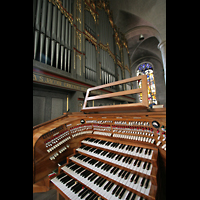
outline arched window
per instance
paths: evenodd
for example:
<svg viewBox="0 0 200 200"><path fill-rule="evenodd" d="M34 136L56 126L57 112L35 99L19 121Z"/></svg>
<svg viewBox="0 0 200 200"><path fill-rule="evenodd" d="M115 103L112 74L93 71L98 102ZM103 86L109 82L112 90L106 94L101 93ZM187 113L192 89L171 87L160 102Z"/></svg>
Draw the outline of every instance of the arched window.
<svg viewBox="0 0 200 200"><path fill-rule="evenodd" d="M155 105L156 103L157 105L156 94L156 90L154 77L153 70L153 65L151 63L147 62L142 62L144 63L141 63L137 66L136 71L137 69L136 74L137 76L146 74L147 76L148 92L148 98L149 104ZM140 88L142 87L141 80L138 80L138 88ZM139 101L142 102L142 93L140 93L139 97Z"/></svg>

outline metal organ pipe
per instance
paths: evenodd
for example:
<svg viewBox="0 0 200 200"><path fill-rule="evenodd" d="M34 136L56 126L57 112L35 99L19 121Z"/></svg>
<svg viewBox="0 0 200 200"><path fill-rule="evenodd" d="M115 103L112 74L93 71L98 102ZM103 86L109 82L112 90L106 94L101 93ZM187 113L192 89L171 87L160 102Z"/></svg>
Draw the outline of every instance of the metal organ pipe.
<svg viewBox="0 0 200 200"><path fill-rule="evenodd" d="M56 68L58 68L59 53L60 51L60 42L61 28L61 14L60 10L58 10L57 25L57 35L56 40L57 38L56 49Z"/></svg>
<svg viewBox="0 0 200 200"><path fill-rule="evenodd" d="M36 10L36 14L35 27L36 31L35 29L34 44L34 59L36 59L36 55L38 43L39 35L40 25L40 21L41 5L41 0L38 0Z"/></svg>
<svg viewBox="0 0 200 200"><path fill-rule="evenodd" d="M41 63L42 60L42 53L44 44L45 34L44 36L45 32L46 18L47 2L48 1L43 1L41 15L41 27L40 32L41 30L40 37L40 54L39 59Z"/></svg>
<svg viewBox="0 0 200 200"><path fill-rule="evenodd" d="M40 30L40 18L41 14L40 16L41 10L41 5L42 1L40 0L38 0L37 4L36 13L35 27L37 30Z"/></svg>
<svg viewBox="0 0 200 200"><path fill-rule="evenodd" d="M46 38L45 53L45 62L47 65L47 60L49 52L49 48L51 33L51 27L52 11L52 3L50 2L48 2L47 16L46 27Z"/></svg>
<svg viewBox="0 0 200 200"><path fill-rule="evenodd" d="M54 55L55 49L56 32L56 28L57 14L57 6L54 5L53 8L52 24L52 34L51 49L51 66L53 66Z"/></svg>
<svg viewBox="0 0 200 200"><path fill-rule="evenodd" d="M71 50L70 52L71 47L71 23L68 23L69 29L69 39L68 37L69 47L70 49L68 49L68 72L70 72L70 58ZM67 1L69 2L69 13L71 13L71 0Z"/></svg>
<svg viewBox="0 0 200 200"><path fill-rule="evenodd" d="M65 26L64 19L65 21L64 16L62 16L62 24L61 39L61 53L60 57L61 61L60 59L61 63L60 61L61 69L62 71L63 68L63 60L64 46L63 47L64 43L64 24Z"/></svg>

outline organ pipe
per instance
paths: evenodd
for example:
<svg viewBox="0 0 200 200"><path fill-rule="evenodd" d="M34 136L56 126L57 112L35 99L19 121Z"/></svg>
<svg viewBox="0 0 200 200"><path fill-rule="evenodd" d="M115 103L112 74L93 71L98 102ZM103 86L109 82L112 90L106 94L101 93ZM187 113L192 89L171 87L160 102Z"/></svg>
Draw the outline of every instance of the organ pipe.
<svg viewBox="0 0 200 200"><path fill-rule="evenodd" d="M34 59L38 59L40 62L44 62L49 65L48 60L50 60L51 66L58 68L65 71L70 72L70 65L72 49L72 26L68 18L64 12L62 14L57 2L53 3L47 0L35 0L33 4L34 48ZM113 59L110 54L110 50L114 55L115 53L120 57L121 49L120 52L117 45L116 52L114 52L114 45L115 45L113 37L114 30L109 22L109 18L107 12L103 9L98 10L99 18L98 29L99 39L97 38L96 31L96 24L91 11L85 10L83 9L84 21L82 18L81 21L86 23L85 29L99 41L103 46L100 46L99 55L99 62L101 62L101 79L103 83L107 83L115 81L115 64ZM96 41L89 37L90 43L87 39L85 42L85 66L86 64L85 73L85 78L91 80L96 81L96 77L97 65L97 54L94 43ZM63 0L62 5L68 13L71 13L71 6L77 6L76 3L71 4L72 0ZM122 48L123 53L124 55L123 64L129 67L128 56L126 48ZM82 13L74 13L74 18L82 16ZM83 49L81 47L77 50ZM85 3L81 1L81 4ZM45 58L43 60L43 54ZM84 42L79 44L82 45ZM50 59L47 57L50 56Z"/></svg>
<svg viewBox="0 0 200 200"><path fill-rule="evenodd" d="M47 17L47 22L46 31L46 35L49 37L51 37L51 28L52 14L52 3L50 2L48 2L48 6Z"/></svg>
<svg viewBox="0 0 200 200"><path fill-rule="evenodd" d="M38 30L40 30L40 18L41 14L40 16L41 10L41 2L43 1L39 0L38 0L37 4L36 13L35 28Z"/></svg>
<svg viewBox="0 0 200 200"><path fill-rule="evenodd" d="M41 15L42 13L41 24L41 32L45 33L46 22L46 18L47 6L47 1L45 0L43 0L42 12Z"/></svg>

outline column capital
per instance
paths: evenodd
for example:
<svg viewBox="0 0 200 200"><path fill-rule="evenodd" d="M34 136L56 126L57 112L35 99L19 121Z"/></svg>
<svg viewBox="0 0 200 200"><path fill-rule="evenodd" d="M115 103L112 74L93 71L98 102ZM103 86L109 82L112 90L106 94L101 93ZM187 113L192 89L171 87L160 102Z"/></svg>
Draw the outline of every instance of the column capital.
<svg viewBox="0 0 200 200"><path fill-rule="evenodd" d="M165 40L161 42L160 42L157 47L157 48L161 50L161 49L165 44L166 46L166 40Z"/></svg>

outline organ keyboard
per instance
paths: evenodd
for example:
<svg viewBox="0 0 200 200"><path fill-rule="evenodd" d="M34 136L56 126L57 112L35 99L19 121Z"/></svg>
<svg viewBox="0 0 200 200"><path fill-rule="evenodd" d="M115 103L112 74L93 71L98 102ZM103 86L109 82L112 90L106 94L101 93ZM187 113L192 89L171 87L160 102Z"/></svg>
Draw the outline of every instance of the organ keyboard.
<svg viewBox="0 0 200 200"><path fill-rule="evenodd" d="M84 199L88 200L99 199L126 199L145 200L165 199L165 180L166 160L166 111L164 107L160 109L147 109L128 111L100 113L69 113L60 117L45 123L38 125L33 128L33 192L45 192L53 188L65 199Z"/></svg>

